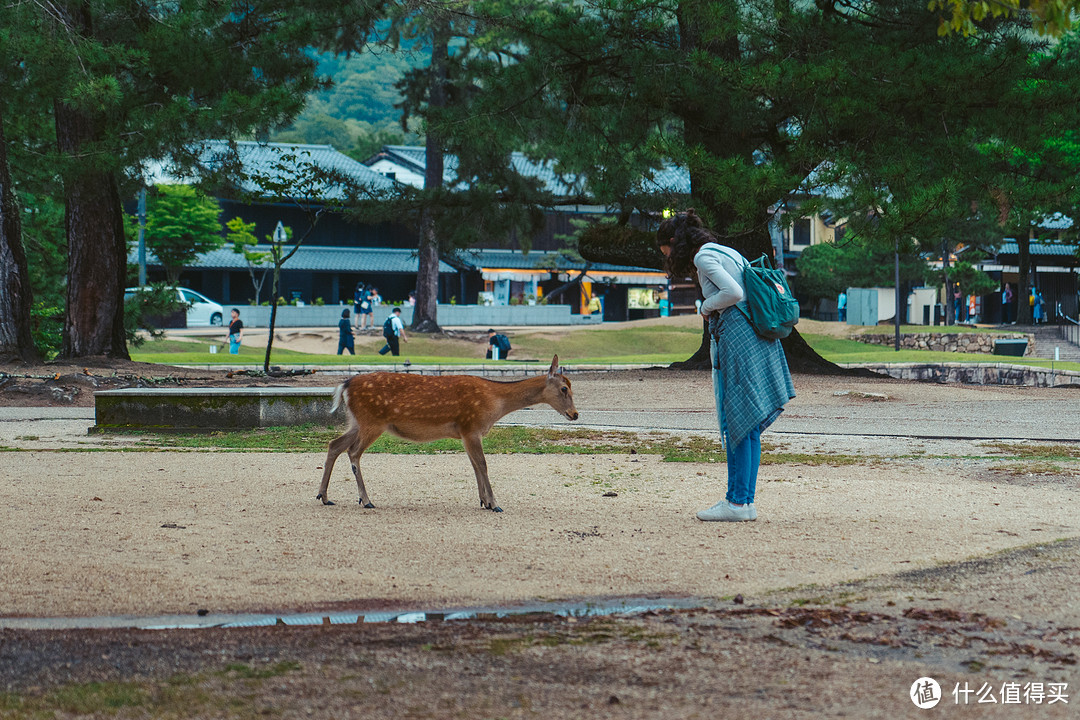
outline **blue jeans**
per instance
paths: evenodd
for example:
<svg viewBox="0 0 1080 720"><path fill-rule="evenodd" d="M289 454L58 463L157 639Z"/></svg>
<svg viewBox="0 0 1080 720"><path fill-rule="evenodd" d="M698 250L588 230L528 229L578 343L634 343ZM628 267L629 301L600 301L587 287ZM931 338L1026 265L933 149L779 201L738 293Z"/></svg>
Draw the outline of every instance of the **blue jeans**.
<svg viewBox="0 0 1080 720"><path fill-rule="evenodd" d="M761 458L760 427L754 429L737 445L733 446L729 437L723 411L723 378L716 361L717 346L713 339L711 347L714 393L720 429L724 436L725 448L727 457L728 487L726 497L727 502L741 505L755 502L756 482Z"/></svg>

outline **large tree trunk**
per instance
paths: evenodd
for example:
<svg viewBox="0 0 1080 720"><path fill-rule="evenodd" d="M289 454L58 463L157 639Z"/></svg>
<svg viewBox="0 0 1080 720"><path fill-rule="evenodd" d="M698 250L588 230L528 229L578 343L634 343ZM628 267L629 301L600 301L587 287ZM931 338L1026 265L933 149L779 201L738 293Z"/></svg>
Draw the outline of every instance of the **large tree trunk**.
<svg viewBox="0 0 1080 720"><path fill-rule="evenodd" d="M418 256L417 292L411 327L412 331L428 333L441 332L437 320L437 309L439 270L438 240L433 220L426 211L421 222L420 242Z"/></svg>
<svg viewBox="0 0 1080 720"><path fill-rule="evenodd" d="M68 358L102 355L128 359L123 322L123 293L127 256L121 204L116 179L112 173L99 171L79 171L71 169L64 178L66 235L68 240L68 276L65 323L61 357ZM86 114L58 101L55 105L56 132L60 151L69 158L80 154L86 145L100 134L97 123Z"/></svg>
<svg viewBox="0 0 1080 720"><path fill-rule="evenodd" d="M27 262L21 236L21 222L18 205L12 187L2 115L0 115L0 360L20 359L26 361L37 360L37 353L32 340L30 313L32 302L32 294L28 278Z"/></svg>
<svg viewBox="0 0 1080 720"><path fill-rule="evenodd" d="M704 157L716 158L743 156L750 165L760 141L751 135L737 132L726 126L728 100L720 93L709 97L708 104L684 103L679 110L686 142L691 147L699 146L705 149ZM738 219L737 211L731 202L721 202L708 183L708 168L696 168L693 160L690 164L691 190L694 204L725 243L736 249L750 260L764 254L776 264L775 251L768 229L767 211L763 208L753 230L736 234L730 231ZM678 17L681 50L688 56L703 51L732 63L740 63L742 54L738 34L729 30L716 34L710 29L717 17L736 18L739 10L733 0L717 3L706 0L688 0L679 4ZM783 343L789 365L793 370L822 373L847 373L844 369L824 359L806 343L796 329ZM706 369L711 367L710 342L706 326L699 349L688 360L672 365L682 369ZM729 5L723 13L717 9L717 5Z"/></svg>
<svg viewBox="0 0 1080 720"><path fill-rule="evenodd" d="M437 311L439 268L439 242L433 213L427 209L421 212L416 303L414 307L411 329L417 332L440 332L437 320ZM445 26L441 26L434 34L430 71L429 108L445 108L447 98L446 93L449 31ZM434 190L442 186L444 167L444 152L441 139L433 124L429 122L426 135L425 190ZM428 202L432 202L429 194Z"/></svg>

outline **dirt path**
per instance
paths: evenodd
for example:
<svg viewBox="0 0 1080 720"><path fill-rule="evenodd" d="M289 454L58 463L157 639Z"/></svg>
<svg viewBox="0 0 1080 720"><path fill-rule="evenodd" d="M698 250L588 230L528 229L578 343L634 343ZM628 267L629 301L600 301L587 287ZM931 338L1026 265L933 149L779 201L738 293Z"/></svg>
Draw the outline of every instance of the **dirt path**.
<svg viewBox="0 0 1080 720"><path fill-rule="evenodd" d="M0 713L18 719L50 715L90 717L253 717L262 715L321 718L664 718L749 717L774 718L914 718L918 717L1075 718L1079 627L1048 599L1072 596L1080 563L1080 544L1076 540L997 555L990 559L846 584L749 597L710 610L663 612L640 617L583 620L545 616L419 623L181 631L0 631ZM908 697L914 683L927 676L939 685L936 710L919 710ZM1034 600L1047 615L1022 619L1011 611Z"/></svg>
<svg viewBox="0 0 1080 720"><path fill-rule="evenodd" d="M314 499L323 458L320 454L101 451L100 443L131 444L121 438L89 438L74 431L34 435L21 421L0 424L0 475L0 616L55 616L209 611L428 608L635 595L693 596L712 610L581 621L548 617L515 620L181 632L0 630L0 716L22 718L45 712L121 717L249 717L271 708L284 716L341 717L921 717L906 694L917 677L932 676L944 687L943 705L972 717L1067 717L1077 703L977 704L960 711L951 693L958 683L1012 692L1004 683L1065 683L1075 696L1080 638L1080 605L1074 588L1080 565L1080 523L1075 514L1080 468L1076 459L1001 456L1021 452L980 441L800 432L768 434L774 452L809 454L762 467L758 523L720 527L697 522L692 513L723 494L721 463L666 463L647 455L493 455L488 459L502 514L481 512L465 455L367 455L363 467L376 510L366 512L354 504L355 487L341 465L330 488L339 505L325 508ZM1073 421L1074 394L1066 391L909 385L904 383L801 378L790 412L806 424L853 416L888 425L887 417L947 417L957 406L995 408L995 433L1035 413L1052 429ZM706 374L621 373L574 380L580 410L706 412L711 401ZM71 702L72 682L106 683L81 687L82 706Z"/></svg>

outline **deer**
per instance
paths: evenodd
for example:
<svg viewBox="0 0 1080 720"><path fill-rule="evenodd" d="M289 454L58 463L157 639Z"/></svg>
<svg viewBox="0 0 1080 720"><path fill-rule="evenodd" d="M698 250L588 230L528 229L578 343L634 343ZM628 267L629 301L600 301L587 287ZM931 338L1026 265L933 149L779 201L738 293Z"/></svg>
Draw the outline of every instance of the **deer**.
<svg viewBox="0 0 1080 720"><path fill-rule="evenodd" d="M366 490L359 464L362 453L385 432L416 442L428 442L445 438L460 438L475 471L481 507L496 512L503 512L495 503L481 440L500 419L514 411L545 402L569 420L576 421L579 416L574 404L571 382L559 368L558 356L554 355L548 373L513 382L501 382L468 375L429 376L382 372L351 376L335 389L331 415L343 404L349 420L348 430L329 443L322 481L316 498L326 505L335 505L328 497L328 487L334 465L339 455L347 450L359 492L359 504L366 509L374 509Z"/></svg>

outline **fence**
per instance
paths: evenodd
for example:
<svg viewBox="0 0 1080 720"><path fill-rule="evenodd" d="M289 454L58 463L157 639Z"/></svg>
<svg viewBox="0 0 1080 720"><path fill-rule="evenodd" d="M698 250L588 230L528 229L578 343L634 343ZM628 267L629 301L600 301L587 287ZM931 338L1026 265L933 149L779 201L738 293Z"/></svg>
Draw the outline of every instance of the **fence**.
<svg viewBox="0 0 1080 720"><path fill-rule="evenodd" d="M1059 331L1059 336L1068 342L1078 345L1080 345L1080 324L1066 316L1063 316L1064 322L1058 325Z"/></svg>

